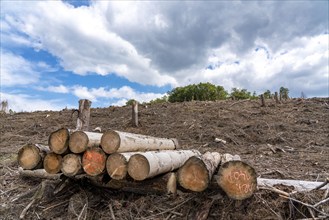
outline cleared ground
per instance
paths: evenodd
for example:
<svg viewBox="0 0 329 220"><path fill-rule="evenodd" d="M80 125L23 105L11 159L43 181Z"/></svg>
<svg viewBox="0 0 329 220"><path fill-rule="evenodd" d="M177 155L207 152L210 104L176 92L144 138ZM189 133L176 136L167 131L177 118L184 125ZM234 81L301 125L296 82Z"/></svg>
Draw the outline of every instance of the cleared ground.
<svg viewBox="0 0 329 220"><path fill-rule="evenodd" d="M92 108L91 113L91 128L100 127L104 130L111 129L160 137L177 138L180 142L182 149L197 149L202 152L213 151L224 153L239 154L243 160L253 166L259 176L269 178L322 181L329 176L329 98L321 99L294 99L278 104L271 100L267 100L267 107L260 107L260 102L251 100L235 101L168 103L143 106L139 106L140 128L131 127L131 107ZM207 191L203 193L180 193L176 199L167 196L149 195L142 195L97 188L85 183L77 182L64 192L56 195L45 196L31 207L26 215L26 219L71 218L82 213L81 218L86 215L86 219L139 219L195 219L196 211L210 207L209 219L293 219L311 217L308 209L296 203L291 203L272 192L260 190L251 198L240 202L231 201L221 192ZM27 143L47 144L49 133L61 127L76 128L76 113L72 114L72 110L44 111L30 113L0 114L0 219L16 219L31 200L33 193L24 196L20 195L38 186L41 181L19 177L17 170L16 155L20 147ZM295 195L298 199L312 204L321 200L323 192L317 191L312 193ZM81 202L81 207L69 207L70 198ZM227 143L216 142L215 138L223 139ZM322 206L327 213L329 204ZM85 212L81 211L88 200Z"/></svg>

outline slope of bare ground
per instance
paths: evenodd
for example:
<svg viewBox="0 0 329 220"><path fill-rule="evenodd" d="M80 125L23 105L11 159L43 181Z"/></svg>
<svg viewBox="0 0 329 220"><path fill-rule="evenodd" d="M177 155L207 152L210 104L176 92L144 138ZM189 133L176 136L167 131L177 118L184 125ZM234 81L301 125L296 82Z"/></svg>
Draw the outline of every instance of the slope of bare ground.
<svg viewBox="0 0 329 220"><path fill-rule="evenodd" d="M139 107L140 128L131 127L131 107L92 108L91 113L91 128L100 127L104 130L112 129L161 137L178 138L183 149L197 149L202 152L209 151L236 154L255 168L258 175L262 177L322 181L329 176L329 99L292 99L276 105L274 101L267 101L267 107L260 107L259 102L250 100L236 101L169 103L151 105ZM77 182L63 193L42 197L31 206L26 215L26 219L69 219L73 218L88 219L196 219L196 211L210 209L208 219L293 219L311 217L309 210L296 203L292 203L271 192L260 190L251 198L240 202L231 201L221 192L208 191L201 193L182 193L176 198L154 195L142 195L97 188L85 183ZM47 144L48 137L51 132L62 127L75 128L76 116L70 109L60 111L42 111L30 113L17 113L13 115L0 114L0 219L17 219L23 210L30 202L41 180L33 180L20 177L17 172L16 153L25 143L36 143ZM317 191L313 193L295 195L305 202L314 203L321 200L323 192ZM326 204L320 208L329 213L329 205ZM227 143L216 142L215 138L223 139ZM51 183L47 192L51 193L54 187ZM70 200L77 201L74 208Z"/></svg>

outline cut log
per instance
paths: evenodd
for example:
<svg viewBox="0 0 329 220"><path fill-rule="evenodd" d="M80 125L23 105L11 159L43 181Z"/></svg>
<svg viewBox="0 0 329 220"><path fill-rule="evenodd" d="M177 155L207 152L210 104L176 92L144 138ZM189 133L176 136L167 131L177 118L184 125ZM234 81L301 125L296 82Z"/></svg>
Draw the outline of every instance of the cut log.
<svg viewBox="0 0 329 220"><path fill-rule="evenodd" d="M310 191L314 189L318 186L322 184L324 186L320 188L322 190L329 189L329 184L326 185L323 184L324 182L303 181L299 180L291 180L273 179L257 178L257 182L258 186L260 186L264 187L269 186L274 187L272 186L278 185L293 186L296 191L301 192L306 191Z"/></svg>
<svg viewBox="0 0 329 220"><path fill-rule="evenodd" d="M102 149L98 147L91 147L93 148L88 148L84 153L82 159L82 163L83 169L88 175L92 176L96 176L100 174L104 171L106 164L106 159L107 159L106 155Z"/></svg>
<svg viewBox="0 0 329 220"><path fill-rule="evenodd" d="M204 191L209 185L213 175L219 164L221 160L221 155L216 152L207 152L200 157L198 156L194 156L188 159L183 166L179 168L177 176L178 177L178 181L183 188L198 192Z"/></svg>
<svg viewBox="0 0 329 220"><path fill-rule="evenodd" d="M88 131L89 129L90 111L91 103L92 102L86 99L81 99L83 100L79 100L79 108L77 121L77 125L76 130L79 130Z"/></svg>
<svg viewBox="0 0 329 220"><path fill-rule="evenodd" d="M89 147L99 146L102 135L101 133L92 132L80 131L76 131L71 134L69 142L69 149L74 153L82 153Z"/></svg>
<svg viewBox="0 0 329 220"><path fill-rule="evenodd" d="M59 172L60 172L61 168L62 160L62 155L57 154L52 152L49 152L45 157L43 161L43 166L47 173L51 174L55 174Z"/></svg>
<svg viewBox="0 0 329 220"><path fill-rule="evenodd" d="M61 128L51 133L49 137L48 142L50 150L57 154L64 154L69 152L68 143L69 145L69 133L68 129L64 128Z"/></svg>
<svg viewBox="0 0 329 220"><path fill-rule="evenodd" d="M142 181L134 181L127 179L119 180L111 179L108 183L103 183L92 177L88 176L81 176L90 180L94 185L106 188L121 190L127 192L131 192L141 194L176 194L176 182L175 173L169 172L159 176L149 179ZM80 175L76 176L77 177Z"/></svg>
<svg viewBox="0 0 329 220"><path fill-rule="evenodd" d="M123 152L148 151L161 150L173 150L177 147L178 143L176 139L158 138L144 135L129 133L110 130L104 133L101 139L101 146L106 153L110 154L116 152L120 153Z"/></svg>
<svg viewBox="0 0 329 220"><path fill-rule="evenodd" d="M20 168L19 166L18 171L20 175L20 176L25 177L31 177L40 179L44 179L59 180L61 176L61 174L51 174L47 173L44 169L28 170L24 170L21 166Z"/></svg>
<svg viewBox="0 0 329 220"><path fill-rule="evenodd" d="M130 152L126 153L114 153L110 155L107 159L106 164L106 168L107 172L111 178L118 180L124 179L128 173L128 162L131 156L137 153L135 152Z"/></svg>
<svg viewBox="0 0 329 220"><path fill-rule="evenodd" d="M238 200L242 200L248 198L253 195L257 187L257 178L255 170L249 165L241 161L235 160L231 160L221 165L218 172L218 177L217 182L220 187L224 190L228 197Z"/></svg>
<svg viewBox="0 0 329 220"><path fill-rule="evenodd" d="M241 159L239 155L233 155L226 153L221 155L221 159L220 163L223 164L229 161L241 161Z"/></svg>
<svg viewBox="0 0 329 220"><path fill-rule="evenodd" d="M82 173L81 156L77 154L68 154L63 157L61 169L62 173L66 176L71 177L76 175Z"/></svg>
<svg viewBox="0 0 329 220"><path fill-rule="evenodd" d="M48 151L49 153L49 149L47 146L37 145L28 144L24 146L18 151L18 153L17 160L20 167L24 169L28 169L29 170L42 168L42 161Z"/></svg>
<svg viewBox="0 0 329 220"><path fill-rule="evenodd" d="M175 170L183 165L189 158L193 156L200 155L200 152L195 150L183 150L175 151L166 150L162 151L151 151L143 153L139 153L134 155L130 157L128 164L128 173L133 179L141 181L142 180L153 177L160 174Z"/></svg>

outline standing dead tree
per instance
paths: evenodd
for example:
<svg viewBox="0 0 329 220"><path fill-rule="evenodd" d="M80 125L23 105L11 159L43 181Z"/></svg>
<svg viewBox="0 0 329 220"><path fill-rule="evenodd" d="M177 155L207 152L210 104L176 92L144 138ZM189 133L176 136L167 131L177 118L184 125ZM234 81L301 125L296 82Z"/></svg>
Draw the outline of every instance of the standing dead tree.
<svg viewBox="0 0 329 220"><path fill-rule="evenodd" d="M8 113L9 113L8 106L8 102L9 101L5 100L1 102L1 112Z"/></svg>
<svg viewBox="0 0 329 220"><path fill-rule="evenodd" d="M79 100L79 108L78 112L77 125L76 130L79 130L88 131L89 129L90 113L91 101L90 101L86 99L81 99L83 100Z"/></svg>
<svg viewBox="0 0 329 220"><path fill-rule="evenodd" d="M132 123L134 127L138 127L139 124L138 119L138 103L137 101L133 101L132 104Z"/></svg>

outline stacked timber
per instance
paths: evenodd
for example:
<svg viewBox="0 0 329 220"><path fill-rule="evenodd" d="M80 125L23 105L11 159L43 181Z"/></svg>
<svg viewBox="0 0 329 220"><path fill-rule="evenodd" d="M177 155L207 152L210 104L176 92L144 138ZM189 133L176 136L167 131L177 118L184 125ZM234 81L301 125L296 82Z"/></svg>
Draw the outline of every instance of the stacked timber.
<svg viewBox="0 0 329 220"><path fill-rule="evenodd" d="M48 140L48 147L37 145L26 145L18 152L18 163L24 170L31 170L43 168L47 175L64 175L70 178L89 178L95 185L135 192L155 192L176 193L177 182L183 188L189 191L200 192L209 188L215 183L217 188L221 188L231 198L240 200L250 197L256 189L257 182L254 169L241 161L240 157L227 154L220 154L216 152L207 152L203 154L196 150L177 150L178 144L177 139L162 138L111 130L101 133L82 131L70 131L64 127L51 133Z"/></svg>

